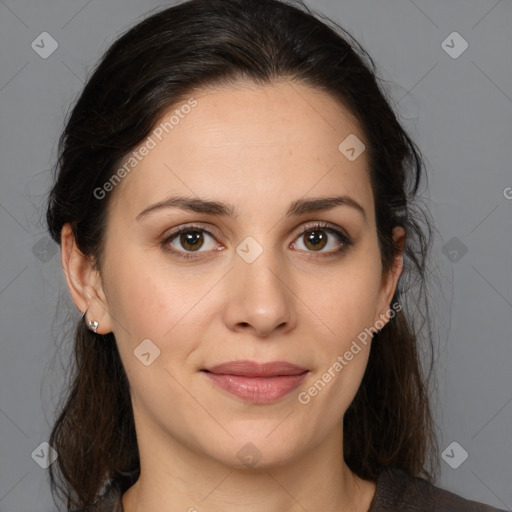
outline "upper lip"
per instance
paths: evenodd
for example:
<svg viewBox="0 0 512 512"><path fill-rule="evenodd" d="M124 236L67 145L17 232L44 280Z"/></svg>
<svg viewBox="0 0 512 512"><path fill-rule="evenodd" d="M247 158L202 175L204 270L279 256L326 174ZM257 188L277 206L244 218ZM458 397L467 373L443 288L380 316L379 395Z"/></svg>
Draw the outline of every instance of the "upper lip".
<svg viewBox="0 0 512 512"><path fill-rule="evenodd" d="M308 369L285 361L276 361L263 363L247 360L240 360L227 362L211 367L202 369L212 373L252 377L261 377L288 376L299 375L308 371Z"/></svg>

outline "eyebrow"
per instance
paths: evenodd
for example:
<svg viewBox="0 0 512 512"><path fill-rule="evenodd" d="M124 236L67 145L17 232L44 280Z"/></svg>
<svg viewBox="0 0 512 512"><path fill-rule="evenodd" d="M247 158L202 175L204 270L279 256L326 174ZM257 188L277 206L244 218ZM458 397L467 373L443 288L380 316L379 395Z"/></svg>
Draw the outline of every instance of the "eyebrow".
<svg viewBox="0 0 512 512"><path fill-rule="evenodd" d="M234 206L226 203L198 198L182 196L174 196L153 204L146 208L137 215L136 220L140 221L149 214L161 210L171 208L179 208L184 210L224 217L237 218L238 214ZM341 196L325 197L302 199L294 201L289 207L284 217L298 216L308 213L326 211L334 208L338 206L348 206L360 212L367 223L367 217L364 208L354 199L346 194Z"/></svg>

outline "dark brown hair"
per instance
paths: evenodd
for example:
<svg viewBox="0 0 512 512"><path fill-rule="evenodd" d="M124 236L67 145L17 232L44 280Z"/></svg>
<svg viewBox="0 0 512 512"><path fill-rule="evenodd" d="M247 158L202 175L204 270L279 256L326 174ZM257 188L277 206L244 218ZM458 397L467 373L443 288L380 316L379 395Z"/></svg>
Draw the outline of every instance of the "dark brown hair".
<svg viewBox="0 0 512 512"><path fill-rule="evenodd" d="M282 78L327 92L355 115L366 137L380 251L384 271L388 271L399 248L392 243L392 227L399 225L405 228L404 268L393 303L407 291L404 307L373 339L368 365L361 385L344 418L344 453L347 464L359 477L375 480L380 471L393 465L432 482L438 469L437 442L429 396L433 362L433 349L428 372L422 366L418 335L426 327L427 348L433 348L426 285L426 262L433 234L427 210L417 207L417 196L424 169L422 156L397 119L383 88L379 86L374 62L349 33L329 19L308 9L300 0L191 0L153 14L126 32L109 48L88 80L69 117L61 138L54 186L49 197L47 221L52 238L59 243L63 225L70 222L79 249L101 268L108 199L99 200L93 191L108 181L125 157L146 138L162 115L172 106L200 87L235 84L241 78L262 86ZM74 364L70 366L70 386L65 392L49 441L60 457L50 468L52 492L64 498L68 510L89 507L108 483L124 492L138 479L140 464L128 383L113 333L101 335L90 332L82 320L77 325L74 343Z"/></svg>

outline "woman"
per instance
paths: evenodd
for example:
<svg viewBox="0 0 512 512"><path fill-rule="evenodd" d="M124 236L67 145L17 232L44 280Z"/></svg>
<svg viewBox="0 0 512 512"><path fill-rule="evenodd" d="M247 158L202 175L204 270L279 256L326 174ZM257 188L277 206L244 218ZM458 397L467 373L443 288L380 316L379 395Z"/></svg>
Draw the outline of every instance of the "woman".
<svg viewBox="0 0 512 512"><path fill-rule="evenodd" d="M125 511L314 511L496 510L434 487L438 451L429 401L429 379L422 371L417 351L417 328L398 291L417 277L423 289L430 230L427 213L413 207L423 170L420 153L400 125L377 84L370 57L344 32L318 20L306 7L269 0L191 0L155 14L138 24L112 45L89 80L71 114L61 140L58 171L46 214L52 237L61 244L61 262L71 295L82 316L76 331L74 378L49 440L60 456L50 469L52 488L64 498L67 510Z"/></svg>

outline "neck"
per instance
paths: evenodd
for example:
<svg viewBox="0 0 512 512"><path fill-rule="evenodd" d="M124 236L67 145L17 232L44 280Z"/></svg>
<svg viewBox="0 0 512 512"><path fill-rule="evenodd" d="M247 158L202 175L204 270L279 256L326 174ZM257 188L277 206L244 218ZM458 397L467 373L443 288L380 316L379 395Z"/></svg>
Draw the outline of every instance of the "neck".
<svg viewBox="0 0 512 512"><path fill-rule="evenodd" d="M122 500L124 512L198 512L205 509L211 512L226 512L237 511L243 508L244 512L300 512L315 510L327 512L367 512L375 492L375 483L359 479L348 467L343 460L342 432L337 430L312 452L288 460L240 469L224 464L167 437L165 442L143 435L141 439L152 439L152 443L138 443L142 470L139 479L123 496Z"/></svg>

